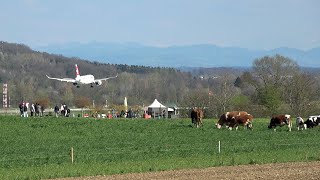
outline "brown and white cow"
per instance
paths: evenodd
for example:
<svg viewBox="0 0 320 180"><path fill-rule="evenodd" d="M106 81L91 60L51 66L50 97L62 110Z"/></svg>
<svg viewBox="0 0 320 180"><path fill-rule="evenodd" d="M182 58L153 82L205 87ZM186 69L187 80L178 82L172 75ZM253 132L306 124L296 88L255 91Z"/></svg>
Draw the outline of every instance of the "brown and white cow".
<svg viewBox="0 0 320 180"><path fill-rule="evenodd" d="M282 115L273 116L270 121L270 123L268 127L269 129L273 128L274 130L275 132L276 130L276 126L280 126L281 127L285 125L288 125L289 131L291 131L292 125L291 116L287 114L280 114Z"/></svg>
<svg viewBox="0 0 320 180"><path fill-rule="evenodd" d="M248 114L247 112L243 111L230 111L232 112L227 112L221 115L217 123L216 122L216 127L219 129L224 126L225 126L230 129L230 124L235 124L232 119L237 116L243 116ZM232 127L231 128L232 130Z"/></svg>
<svg viewBox="0 0 320 180"><path fill-rule="evenodd" d="M249 114L241 114L243 115L239 115L232 117L229 125L229 129L232 130L232 128L235 128L237 130L239 125L244 126L244 127L252 130L253 128L252 124L253 120L253 115Z"/></svg>

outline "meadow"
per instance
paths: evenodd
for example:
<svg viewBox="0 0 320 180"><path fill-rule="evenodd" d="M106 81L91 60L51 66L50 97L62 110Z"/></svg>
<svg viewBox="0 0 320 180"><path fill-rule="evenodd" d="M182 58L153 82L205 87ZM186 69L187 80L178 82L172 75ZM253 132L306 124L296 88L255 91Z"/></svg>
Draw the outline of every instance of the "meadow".
<svg viewBox="0 0 320 180"><path fill-rule="evenodd" d="M276 132L267 128L270 119L256 118L253 123L254 131L246 130L240 127L238 131L230 131L226 129L216 129L214 125L218 119L205 119L203 128L192 128L190 119L172 119L168 120L158 119L147 120L143 119L103 119L81 118L56 118L52 117L34 118L23 118L12 116L0 116L0 179L43 179L63 177L86 176L119 174L135 172L161 171L165 170L199 168L247 164L259 164L285 162L312 161L320 161L319 127L298 132L294 125L292 132L288 132L287 127L278 127ZM73 163L71 159L71 148L73 148ZM219 140L221 145L219 150Z"/></svg>

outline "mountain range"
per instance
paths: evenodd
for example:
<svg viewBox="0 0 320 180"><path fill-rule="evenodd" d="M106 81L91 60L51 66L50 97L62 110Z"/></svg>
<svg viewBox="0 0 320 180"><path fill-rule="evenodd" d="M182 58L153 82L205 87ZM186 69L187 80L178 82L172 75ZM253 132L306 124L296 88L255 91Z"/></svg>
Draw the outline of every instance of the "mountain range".
<svg viewBox="0 0 320 180"><path fill-rule="evenodd" d="M108 43L92 42L87 44L75 43L56 44L39 47L33 47L34 50L63 55L69 57L76 57L92 61L113 64L119 64L136 65L158 67L230 67L250 67L255 59L267 56L271 56L278 54L289 58L295 61L302 67L320 67L320 48L314 48L306 51L292 48L284 47L268 50L253 50L237 47L221 47L210 44L204 44L180 46L159 47L143 45L136 43Z"/></svg>

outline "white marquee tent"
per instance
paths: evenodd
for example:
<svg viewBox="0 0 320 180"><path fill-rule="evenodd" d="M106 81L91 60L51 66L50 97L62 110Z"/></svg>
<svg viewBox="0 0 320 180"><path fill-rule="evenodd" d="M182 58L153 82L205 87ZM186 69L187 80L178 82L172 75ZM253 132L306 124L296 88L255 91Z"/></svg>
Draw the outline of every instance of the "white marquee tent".
<svg viewBox="0 0 320 180"><path fill-rule="evenodd" d="M155 99L152 104L151 103L148 107L148 114L153 116L154 117L160 117L158 116L164 117L168 117L168 112L175 111L171 108L169 108L160 103L157 99Z"/></svg>
<svg viewBox="0 0 320 180"><path fill-rule="evenodd" d="M148 108L165 108L167 107L162 104L156 99L155 99L153 103L148 106Z"/></svg>

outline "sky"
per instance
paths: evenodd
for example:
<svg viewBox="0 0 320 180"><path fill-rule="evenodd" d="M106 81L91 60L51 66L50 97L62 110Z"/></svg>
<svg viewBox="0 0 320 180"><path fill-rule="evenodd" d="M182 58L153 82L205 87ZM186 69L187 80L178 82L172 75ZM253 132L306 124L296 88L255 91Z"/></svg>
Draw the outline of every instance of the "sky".
<svg viewBox="0 0 320 180"><path fill-rule="evenodd" d="M0 41L20 43L33 47L74 42L80 43L101 42L123 43L132 42L148 45L163 47L177 45L210 44L225 47L241 47L255 50L260 49L268 50L280 47L288 47L306 50L320 46L320 0L315 0L1 0L0 5Z"/></svg>

